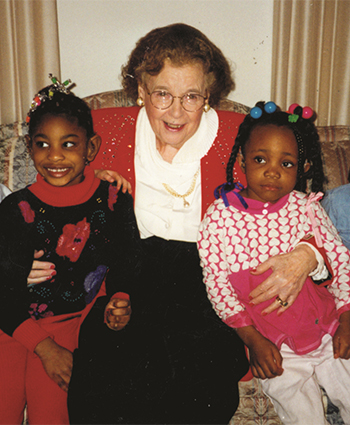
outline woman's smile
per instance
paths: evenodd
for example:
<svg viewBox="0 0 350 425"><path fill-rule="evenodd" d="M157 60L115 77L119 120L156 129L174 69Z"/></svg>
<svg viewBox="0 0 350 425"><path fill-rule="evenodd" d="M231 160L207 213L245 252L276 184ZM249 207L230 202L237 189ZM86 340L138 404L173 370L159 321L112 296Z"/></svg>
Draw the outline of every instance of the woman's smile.
<svg viewBox="0 0 350 425"><path fill-rule="evenodd" d="M196 93L205 97L206 91L206 79L202 65L197 63L180 66L174 66L171 62L166 60L163 68L159 74L155 76L148 76L145 86L139 86L139 96L143 100L149 121L156 138L157 148L163 158L169 160L169 151L171 151L170 157L175 156L177 152L198 130L203 112L203 107L194 112L189 112L184 109L178 96L182 96L188 93ZM172 105L165 109L159 109L153 106L150 99L150 94L156 90L165 91L175 96Z"/></svg>
<svg viewBox="0 0 350 425"><path fill-rule="evenodd" d="M185 126L181 124L172 124L164 121L164 124L168 127L169 127L170 130L179 130L183 128Z"/></svg>

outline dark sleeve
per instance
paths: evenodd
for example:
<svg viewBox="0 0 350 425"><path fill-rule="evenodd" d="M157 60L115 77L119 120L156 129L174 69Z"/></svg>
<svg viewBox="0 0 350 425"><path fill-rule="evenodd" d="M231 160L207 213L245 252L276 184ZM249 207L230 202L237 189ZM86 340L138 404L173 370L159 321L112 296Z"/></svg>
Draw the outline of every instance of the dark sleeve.
<svg viewBox="0 0 350 425"><path fill-rule="evenodd" d="M5 199L0 205L0 297L1 301L0 316L0 328L7 334L12 335L16 328L22 323L29 318L28 307L27 277L31 269L33 260L34 246L33 238L30 236L32 224L25 222L18 205L19 200L14 193Z"/></svg>
<svg viewBox="0 0 350 425"><path fill-rule="evenodd" d="M137 284L137 277L140 264L140 238L133 207L133 199L131 195L127 193L125 194L119 191L116 204L114 205L113 236L110 253L109 265L109 269L106 280L106 287L108 298L117 292L124 292L132 296Z"/></svg>

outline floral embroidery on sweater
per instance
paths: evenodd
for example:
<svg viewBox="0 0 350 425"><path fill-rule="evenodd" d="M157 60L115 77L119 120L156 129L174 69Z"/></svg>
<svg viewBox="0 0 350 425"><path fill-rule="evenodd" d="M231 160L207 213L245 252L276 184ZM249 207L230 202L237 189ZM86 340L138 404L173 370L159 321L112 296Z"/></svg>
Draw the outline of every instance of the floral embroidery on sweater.
<svg viewBox="0 0 350 425"><path fill-rule="evenodd" d="M59 238L57 244L56 253L61 256L65 256L69 258L71 262L75 262L78 260L81 253L90 235L90 223L87 222L86 218L76 224L68 224L63 227L63 233Z"/></svg>
<svg viewBox="0 0 350 425"><path fill-rule="evenodd" d="M34 222L35 214L34 212L27 201L22 201L18 204L22 214L26 223L32 223Z"/></svg>

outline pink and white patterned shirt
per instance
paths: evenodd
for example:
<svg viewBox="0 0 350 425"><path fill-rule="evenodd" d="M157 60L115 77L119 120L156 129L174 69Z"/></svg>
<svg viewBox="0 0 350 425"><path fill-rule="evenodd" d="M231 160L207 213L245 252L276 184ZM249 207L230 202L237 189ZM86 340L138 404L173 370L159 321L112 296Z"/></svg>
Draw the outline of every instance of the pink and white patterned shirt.
<svg viewBox="0 0 350 425"><path fill-rule="evenodd" d="M350 252L342 243L335 228L321 205L317 201L312 204L313 212L319 232L323 241L327 257L332 268L333 282L326 288L317 286L308 278L295 303L280 316L274 312L266 316L260 314L272 300L254 306L249 304L249 293L270 274L270 270L262 275L254 277L249 271L272 256L289 252L307 235L314 232L306 209L308 195L294 190L274 204L244 198L248 205L247 210L234 192L227 193L228 207L221 198L217 200L208 208L199 230L198 247L208 297L218 315L225 323L234 328L253 325L266 337L280 347L282 343L288 344L296 353L303 354L311 351L318 347L325 332L333 335L338 326L338 318L341 313L350 309Z"/></svg>

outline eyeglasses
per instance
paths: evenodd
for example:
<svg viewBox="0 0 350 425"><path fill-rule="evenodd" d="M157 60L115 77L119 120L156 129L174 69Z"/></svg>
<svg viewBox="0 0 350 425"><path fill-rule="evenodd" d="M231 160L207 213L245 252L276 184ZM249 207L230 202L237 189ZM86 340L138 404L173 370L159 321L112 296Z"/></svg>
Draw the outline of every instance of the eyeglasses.
<svg viewBox="0 0 350 425"><path fill-rule="evenodd" d="M157 90L150 93L148 92L152 104L155 108L163 110L168 109L173 103L175 98L179 98L182 106L187 112L195 112L201 109L204 105L207 98L199 94L195 93L188 93L182 96L174 96L170 93L166 91L162 90Z"/></svg>

